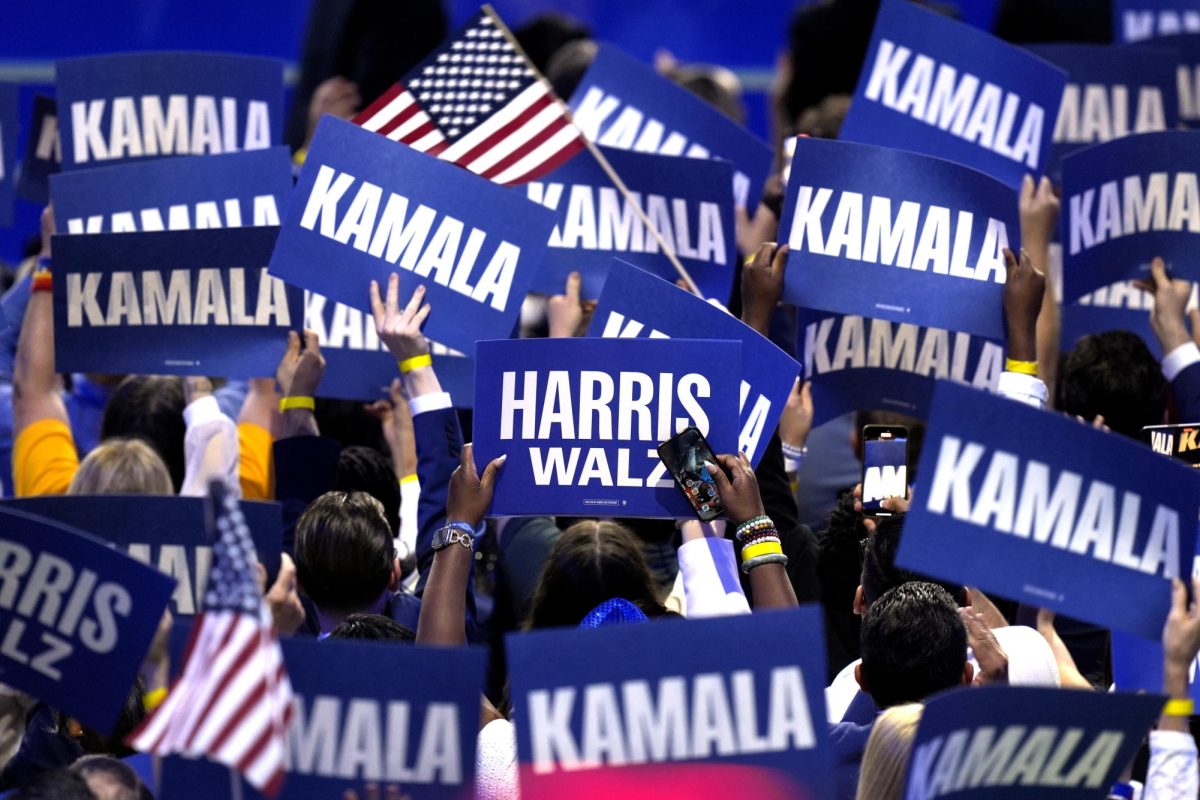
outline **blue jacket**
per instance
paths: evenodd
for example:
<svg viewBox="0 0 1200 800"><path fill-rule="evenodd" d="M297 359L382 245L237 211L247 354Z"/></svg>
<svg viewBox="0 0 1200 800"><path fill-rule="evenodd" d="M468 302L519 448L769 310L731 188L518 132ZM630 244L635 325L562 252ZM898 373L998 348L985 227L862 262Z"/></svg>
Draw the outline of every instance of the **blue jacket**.
<svg viewBox="0 0 1200 800"><path fill-rule="evenodd" d="M1181 423L1200 422L1200 361L1186 367L1177 374L1171 384Z"/></svg>

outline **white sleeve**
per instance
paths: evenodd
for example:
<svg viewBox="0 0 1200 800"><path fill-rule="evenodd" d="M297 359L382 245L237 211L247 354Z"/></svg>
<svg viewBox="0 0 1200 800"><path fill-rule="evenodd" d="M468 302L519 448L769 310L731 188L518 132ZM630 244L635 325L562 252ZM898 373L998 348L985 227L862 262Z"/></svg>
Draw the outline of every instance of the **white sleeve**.
<svg viewBox="0 0 1200 800"><path fill-rule="evenodd" d="M1150 754L1145 787L1143 795L1144 800L1194 800L1200 793L1200 769L1197 762L1197 744L1190 733L1175 731L1151 731L1150 736Z"/></svg>
<svg viewBox="0 0 1200 800"><path fill-rule="evenodd" d="M238 473L239 463L239 451L237 427L233 420L222 413L215 397L208 395L194 401L186 407L183 412L186 428L184 447L185 451L185 476L180 492L180 496L205 496L208 491L208 483L212 480L221 480L235 496L242 497Z"/></svg>
<svg viewBox="0 0 1200 800"><path fill-rule="evenodd" d="M1163 357L1162 368L1164 375L1169 382L1174 380L1179 373L1196 362L1200 362L1200 351L1195 342L1188 342L1177 347Z"/></svg>
<svg viewBox="0 0 1200 800"><path fill-rule="evenodd" d="M420 495L420 484L415 474L401 479L399 484L401 500L400 506L399 533L399 540L398 549L402 556L415 555L418 529L418 510Z"/></svg>
<svg viewBox="0 0 1200 800"><path fill-rule="evenodd" d="M411 415L414 417L425 412L449 408L453 407L450 393L442 391L429 393L412 398L409 402Z"/></svg>
<svg viewBox="0 0 1200 800"><path fill-rule="evenodd" d="M517 800L520 795L518 787L516 733L512 722L505 719L498 719L490 722L480 730L477 739L475 794L476 800Z"/></svg>
<svg viewBox="0 0 1200 800"><path fill-rule="evenodd" d="M1000 376L997 387L997 392L1000 396L1039 408L1045 408L1048 392L1045 383L1035 376L1009 371L1003 371Z"/></svg>
<svg viewBox="0 0 1200 800"><path fill-rule="evenodd" d="M678 560L683 582L687 618L700 618L750 613L750 607L742 591L732 542L726 539L713 537L706 537L685 542L678 549Z"/></svg>

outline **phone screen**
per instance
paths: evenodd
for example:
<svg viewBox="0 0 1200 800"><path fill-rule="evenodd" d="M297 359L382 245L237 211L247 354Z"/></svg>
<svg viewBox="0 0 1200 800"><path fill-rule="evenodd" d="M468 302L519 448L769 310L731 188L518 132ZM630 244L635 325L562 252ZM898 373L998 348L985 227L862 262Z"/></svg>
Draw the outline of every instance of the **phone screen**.
<svg viewBox="0 0 1200 800"><path fill-rule="evenodd" d="M888 511L881 511L882 500L892 497L905 497L907 489L907 441L906 432L878 438L865 435L863 444L864 466L862 486L862 502L864 514L889 515Z"/></svg>
<svg viewBox="0 0 1200 800"><path fill-rule="evenodd" d="M719 516L724 510L719 498L715 482L705 462L716 464L716 458L704 437L696 428L691 427L659 446L658 454L701 520L710 521Z"/></svg>

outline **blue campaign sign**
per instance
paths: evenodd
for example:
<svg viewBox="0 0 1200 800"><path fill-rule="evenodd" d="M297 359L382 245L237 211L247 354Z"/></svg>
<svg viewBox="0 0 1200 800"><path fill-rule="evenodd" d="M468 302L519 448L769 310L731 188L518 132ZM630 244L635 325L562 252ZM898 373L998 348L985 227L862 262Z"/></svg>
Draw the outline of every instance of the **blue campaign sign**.
<svg viewBox="0 0 1200 800"><path fill-rule="evenodd" d="M569 102L576 122L589 139L604 147L663 155L726 159L734 164L733 189L735 203L753 211L762 195L773 157L771 149L749 131L701 99L610 44L602 45Z"/></svg>
<svg viewBox="0 0 1200 800"><path fill-rule="evenodd" d="M362 798L375 796L365 792L368 784L399 786L402 796L418 800L458 800L473 796L476 746L486 654L482 649L399 646L394 643L289 638L281 641L287 673L296 697L286 753L287 774L278 800L329 800L353 789ZM230 796L256 800L263 797L243 780L239 788L229 769L211 762L173 756L164 761L161 796L177 800L201 800Z"/></svg>
<svg viewBox="0 0 1200 800"><path fill-rule="evenodd" d="M1105 626L1152 638L1159 636L1170 604L1170 579L1191 573L1200 501L1200 474L1134 442L1096 430L1072 419L942 381L935 390L923 453L921 487L908 520L896 563L918 572L970 585Z"/></svg>
<svg viewBox="0 0 1200 800"><path fill-rule="evenodd" d="M19 88L17 84L7 83L0 83L0 228L12 225L18 162L17 137L19 121Z"/></svg>
<svg viewBox="0 0 1200 800"><path fill-rule="evenodd" d="M926 701L913 744L904 796L908 800L990 800L1017 797L1027 800L1094 800L1105 795L1138 750L1167 699L1159 695L1109 694L1045 688L989 686L948 692Z"/></svg>
<svg viewBox="0 0 1200 800"><path fill-rule="evenodd" d="M840 139L920 152L970 166L1017 189L1026 174L1040 175L1046 167L1056 118L1067 73L1020 48L1004 42L975 27L904 0L886 0L880 6L872 39L852 102L839 134Z"/></svg>
<svg viewBox="0 0 1200 800"><path fill-rule="evenodd" d="M265 150L220 155L157 160L60 173L49 177L58 233L87 234L279 225L281 211L292 188L290 155L284 146Z"/></svg>
<svg viewBox="0 0 1200 800"><path fill-rule="evenodd" d="M477 343L473 433L478 467L503 454L508 456L496 486L491 514L498 516L553 515L692 518L693 512L657 455L656 447L689 425L697 427L717 454L735 452L738 440L738 386L729 376L741 375L741 341L716 340L575 338L486 341Z"/></svg>
<svg viewBox="0 0 1200 800"><path fill-rule="evenodd" d="M1163 690L1163 669L1164 661L1162 641L1149 639L1113 630L1111 641L1113 677L1116 688L1120 691L1131 692L1142 691L1157 693ZM1194 661L1189 670L1189 691L1194 701L1200 701L1200 685L1195 680L1198 664Z"/></svg>
<svg viewBox="0 0 1200 800"><path fill-rule="evenodd" d="M983 390L995 391L1005 360L1003 340L987 339L969 334L857 316L835 314L798 308L797 354L802 358L804 378L812 383L815 427L856 410L884 410L927 419L936 381L949 380Z"/></svg>
<svg viewBox="0 0 1200 800"><path fill-rule="evenodd" d="M3 568L4 590L0 595L0 625L3 629L0 663L4 683L45 702L98 731L108 733L117 720L142 661L154 637L172 589L170 579L87 534L40 517L0 507L0 564Z"/></svg>
<svg viewBox="0 0 1200 800"><path fill-rule="evenodd" d="M692 797L686 786L708 797L831 798L833 766L824 713L824 643L819 606L809 605L792 610L712 619L606 626L591 630L545 630L507 636L506 643L516 723L522 798L564 798L581 791L584 796L622 796L621 785L634 784L648 796L647 786L660 786L660 796Z"/></svg>
<svg viewBox="0 0 1200 800"><path fill-rule="evenodd" d="M190 497L114 495L62 495L0 501L1 506L31 513L86 532L114 544L137 560L155 567L174 581L170 610L177 618L190 616L200 612L212 564L212 549L205 521L205 499ZM274 579L280 565L282 520L279 503L242 501L240 505L254 542L258 559L267 570L269 581Z"/></svg>
<svg viewBox="0 0 1200 800"><path fill-rule="evenodd" d="M210 155L265 148L282 143L283 95L283 63L277 60L220 54L160 52L96 56L63 60L56 64L56 88L62 136L62 163L65 170L111 165L138 159L185 155Z"/></svg>
<svg viewBox="0 0 1200 800"><path fill-rule="evenodd" d="M471 410L474 406L474 397L475 365L474 358L432 342L433 366L443 390L450 394L454 408Z"/></svg>
<svg viewBox="0 0 1200 800"><path fill-rule="evenodd" d="M304 327L317 333L322 353L326 358L326 368L318 390L319 397L371 401L388 396L390 384L399 374L397 364L378 337L372 315L360 309L337 303L310 291L305 291Z"/></svg>
<svg viewBox="0 0 1200 800"><path fill-rule="evenodd" d="M1086 335L1115 330L1125 330L1133 332L1142 338L1156 358L1162 358L1161 346L1150 325L1150 313L1153 307L1153 296L1139 289L1130 281L1120 281L1090 292L1074 302L1064 304L1061 309L1061 328L1060 335L1061 349L1065 352L1073 349L1080 338Z"/></svg>
<svg viewBox="0 0 1200 800"><path fill-rule="evenodd" d="M545 177L522 187L529 199L555 211L557 220L543 265L530 289L548 294L561 294L568 274L578 270L583 277L582 297L592 299L599 297L612 259L617 256L672 282L679 276L656 240L590 152L585 150ZM736 237L730 188L731 167L728 161L687 159L602 148L605 157L705 296L727 302L735 273Z"/></svg>
<svg viewBox="0 0 1200 800"><path fill-rule="evenodd" d="M266 268L278 229L274 227L54 236L54 282L56 367L63 371L250 377L272 375L285 348L287 331L303 320L302 293L267 275Z"/></svg>
<svg viewBox="0 0 1200 800"><path fill-rule="evenodd" d="M1194 0L1113 0L1114 41L1127 43L1200 32L1200 10Z"/></svg>
<svg viewBox="0 0 1200 800"><path fill-rule="evenodd" d="M391 272L400 273L402 306L418 285L424 285L433 311L423 331L432 339L467 353L476 340L509 336L515 326L522 302L538 270L555 221L554 213L474 174L343 121L328 116L321 121L302 170L270 264L270 274L346 305L369 311L369 281L378 279L383 289Z"/></svg>
<svg viewBox="0 0 1200 800"><path fill-rule="evenodd" d="M1200 239L1200 180L1195 165L1200 155L1200 132L1172 131L1131 136L1083 150L1064 159L1062 192L1063 220L1063 300L1067 302L1119 280L1148 276L1149 260L1161 255L1174 275L1192 280L1200 279L1200 268L1193 256Z"/></svg>
<svg viewBox="0 0 1200 800"><path fill-rule="evenodd" d="M61 170L61 147L56 103L53 97L39 94L34 97L31 119L27 134L26 145L17 180L16 190L18 197L44 205L49 199L49 176Z"/></svg>
<svg viewBox="0 0 1200 800"><path fill-rule="evenodd" d="M1139 48L1143 47L1158 50L1167 48L1177 54L1176 73L1177 100L1180 123L1189 128L1200 128L1200 33L1188 33L1147 40L1131 47ZM1191 12L1194 18L1200 23L1200 6Z"/></svg>
<svg viewBox="0 0 1200 800"><path fill-rule="evenodd" d="M1011 188L977 171L941 159L888 148L830 140L798 138L778 237L790 245L783 300L799 306L954 330L996 339L1003 338L1002 294L1006 273L1003 249L1016 249L1019 230L1016 199Z"/></svg>
<svg viewBox="0 0 1200 800"><path fill-rule="evenodd" d="M1053 135L1052 157L1046 171L1058 184L1062 159L1076 150L1136 133L1156 132L1175 128L1178 123L1176 72L1177 55L1168 48L1132 48L1085 44L1035 45L1028 47L1031 51L1067 71L1068 77Z"/></svg>
<svg viewBox="0 0 1200 800"><path fill-rule="evenodd" d="M591 323L589 335L610 338L698 338L711 337L742 341L742 369L739 398L740 407L738 449L747 453L753 463L757 464L768 444L800 369L796 361L767 339L728 313L682 289L624 262L614 261Z"/></svg>

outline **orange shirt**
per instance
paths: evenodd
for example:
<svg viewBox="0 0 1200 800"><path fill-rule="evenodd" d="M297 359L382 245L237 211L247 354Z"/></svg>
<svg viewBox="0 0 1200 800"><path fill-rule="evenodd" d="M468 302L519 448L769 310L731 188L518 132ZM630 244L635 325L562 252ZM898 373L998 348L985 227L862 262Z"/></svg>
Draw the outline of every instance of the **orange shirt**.
<svg viewBox="0 0 1200 800"><path fill-rule="evenodd" d="M69 423L54 419L41 419L26 427L17 437L13 451L13 473L16 497L25 497L66 493L79 465L79 459Z"/></svg>
<svg viewBox="0 0 1200 800"><path fill-rule="evenodd" d="M269 431L256 424L242 423L238 424L239 461L239 478L244 500L271 500L274 496L272 468L272 457L273 439Z"/></svg>

